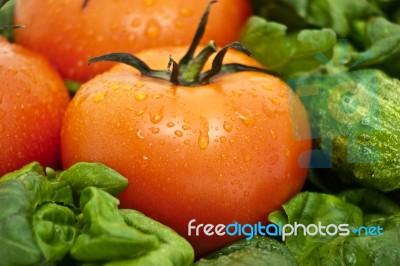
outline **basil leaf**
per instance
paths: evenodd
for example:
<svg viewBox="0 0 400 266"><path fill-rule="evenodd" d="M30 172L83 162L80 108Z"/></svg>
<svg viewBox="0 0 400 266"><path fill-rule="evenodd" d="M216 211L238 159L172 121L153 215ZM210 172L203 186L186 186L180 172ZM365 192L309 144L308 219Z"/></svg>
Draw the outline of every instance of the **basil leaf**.
<svg viewBox="0 0 400 266"><path fill-rule="evenodd" d="M52 203L48 203L41 206L36 210L33 216L33 233L36 242L47 262L55 262L61 260L70 250L78 233L78 231L75 225L75 214L69 208Z"/></svg>
<svg viewBox="0 0 400 266"><path fill-rule="evenodd" d="M336 35L331 29L311 30L304 30L294 33L288 33L285 25L267 21L259 17L251 17L246 23L241 32L239 38L243 45L252 51L254 57L269 70L272 70L284 77L291 77L298 73L311 71L324 63L315 59L316 53L323 53L328 59L332 56L334 47L336 43Z"/></svg>
<svg viewBox="0 0 400 266"><path fill-rule="evenodd" d="M83 261L108 261L136 257L159 247L159 241L155 236L143 233L136 229L127 225L122 217L119 213L117 207L119 201L106 192L100 189L92 187L88 187L82 191L80 202L80 207L82 210L82 220L85 224L83 231L77 238L71 250L71 254L75 259Z"/></svg>
<svg viewBox="0 0 400 266"><path fill-rule="evenodd" d="M90 163L82 162L74 165L65 171L61 172L59 179L64 181L71 185L73 191L76 195L80 195L85 188L90 187L95 187L100 188L109 193L113 195L116 195L120 193L126 188L128 184L128 180L117 172L110 168L102 164L98 163Z"/></svg>
<svg viewBox="0 0 400 266"><path fill-rule="evenodd" d="M182 237L170 228L159 223L134 210L123 209L119 211L127 224L133 228L147 234L154 235L159 240L160 244L157 249L155 249L139 257L133 259L110 262L104 265L111 266L116 266L120 265L122 266L145 265L152 266L163 265L167 266L170 265L189 266L193 264L194 256L194 251L190 244Z"/></svg>
<svg viewBox="0 0 400 266"><path fill-rule="evenodd" d="M32 172L36 173L40 175L43 175L44 173L43 167L37 162L33 162L29 164L28 164L17 170L6 174L0 178L0 182L3 182L12 179L14 179L24 174Z"/></svg>
<svg viewBox="0 0 400 266"><path fill-rule="evenodd" d="M22 181L18 180L10 180L7 182L0 183L0 261L0 265L33 265L39 262L41 258L41 253L33 237L31 225L32 213L31 198L28 194Z"/></svg>

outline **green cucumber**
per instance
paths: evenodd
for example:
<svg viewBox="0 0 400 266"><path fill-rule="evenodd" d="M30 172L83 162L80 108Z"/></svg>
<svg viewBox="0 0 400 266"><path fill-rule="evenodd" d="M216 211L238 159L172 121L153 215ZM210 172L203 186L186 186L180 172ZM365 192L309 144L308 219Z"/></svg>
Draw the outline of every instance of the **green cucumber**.
<svg viewBox="0 0 400 266"><path fill-rule="evenodd" d="M313 151L314 158L312 167L326 168L330 164L339 174L343 181L382 191L392 191L400 188L400 81L389 77L379 70L368 69L325 75L293 79L287 81L301 98L307 108L312 128L313 136L322 152ZM318 158L318 154L326 156L324 161Z"/></svg>

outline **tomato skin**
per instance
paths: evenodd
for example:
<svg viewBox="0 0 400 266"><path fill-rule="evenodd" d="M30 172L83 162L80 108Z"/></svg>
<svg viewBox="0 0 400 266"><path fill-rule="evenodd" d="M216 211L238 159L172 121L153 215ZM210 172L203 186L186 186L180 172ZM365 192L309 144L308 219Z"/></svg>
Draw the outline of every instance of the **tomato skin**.
<svg viewBox="0 0 400 266"><path fill-rule="evenodd" d="M69 95L59 75L45 58L18 45L11 44L0 37L0 176L8 172L15 170L32 161L39 161L42 165L56 168L60 167L60 139L59 135L61 128L62 116L67 107L69 100Z"/></svg>
<svg viewBox="0 0 400 266"><path fill-rule="evenodd" d="M311 148L310 135L307 115L300 102L280 79L264 74L253 72L243 72L215 78L210 84L198 87L188 87L174 86L167 82L141 76L136 70L124 65L117 65L112 70L96 77L82 86L66 112L62 133L62 156L64 168L77 162L84 161L102 162L118 171L129 179L129 187L120 195L121 207L136 209L171 227L191 242L198 256L204 255L237 239L229 236L193 236L188 236L188 222L196 218L194 225L203 224L256 223L260 221L266 225L268 213L277 209L294 194L300 191L305 180L307 169L299 167L298 155ZM151 66L160 69L165 68L170 53L175 58L180 58L186 48L172 48L145 51L136 55ZM254 60L234 51L229 51L225 62L237 62L255 66L260 66ZM296 110L292 125L288 103L288 94L290 94L292 107ZM293 134L300 134L306 137L303 141L294 140ZM292 126L298 129L293 133Z"/></svg>
<svg viewBox="0 0 400 266"><path fill-rule="evenodd" d="M82 0L56 1L45 0L43 4L38 4L37 0L17 0L15 11L15 24L29 26L30 30L15 32L16 41L46 56L57 68L64 78L80 81L85 81L110 67L112 63L104 63L87 66L87 61L93 57L112 52L124 52L135 53L146 48L158 47L162 45L181 45L190 43L205 8L209 0L188 1L184 0L122 0L118 1L100 0L91 0L85 9L81 10ZM250 3L246 0L220 0L212 9L207 29L203 38L204 42L215 40L218 45L223 45L236 40L240 29L251 13Z"/></svg>

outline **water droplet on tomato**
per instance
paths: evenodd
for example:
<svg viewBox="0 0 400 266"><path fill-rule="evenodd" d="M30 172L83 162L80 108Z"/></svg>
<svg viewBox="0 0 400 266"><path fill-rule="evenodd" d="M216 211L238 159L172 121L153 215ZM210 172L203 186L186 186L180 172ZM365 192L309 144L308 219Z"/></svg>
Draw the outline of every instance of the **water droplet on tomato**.
<svg viewBox="0 0 400 266"><path fill-rule="evenodd" d="M187 140L183 140L185 141L183 142L185 145L189 145L190 144L190 140L189 139L185 139Z"/></svg>
<svg viewBox="0 0 400 266"><path fill-rule="evenodd" d="M246 162L248 162L252 159L251 155L247 154L244 154L243 156L243 160Z"/></svg>
<svg viewBox="0 0 400 266"><path fill-rule="evenodd" d="M161 108L161 109L153 113L150 113L150 121L154 124L156 124L160 122L163 118L163 108Z"/></svg>
<svg viewBox="0 0 400 266"><path fill-rule="evenodd" d="M217 182L222 182L224 180L224 176L221 174L220 173L217 177Z"/></svg>
<svg viewBox="0 0 400 266"><path fill-rule="evenodd" d="M186 7L182 7L179 9L179 13L181 16L185 16L185 17L189 16L193 14L193 9Z"/></svg>
<svg viewBox="0 0 400 266"><path fill-rule="evenodd" d="M139 83L138 81L135 85L135 87L140 88L144 87L145 84L144 83L139 81Z"/></svg>
<svg viewBox="0 0 400 266"><path fill-rule="evenodd" d="M142 92L138 92L134 94L136 95L134 96L137 101L142 101L147 99L148 97L148 95L146 93Z"/></svg>
<svg viewBox="0 0 400 266"><path fill-rule="evenodd" d="M153 39L159 37L159 36L161 32L161 28L159 24L156 20L152 19L148 22L148 23L145 34L148 38Z"/></svg>
<svg viewBox="0 0 400 266"><path fill-rule="evenodd" d="M222 143L222 144L226 142L226 138L223 136L221 136L220 139L220 143Z"/></svg>
<svg viewBox="0 0 400 266"><path fill-rule="evenodd" d="M223 129L224 128L226 132L231 132L233 128L232 122L231 124L229 121L225 121L223 125Z"/></svg>
<svg viewBox="0 0 400 266"><path fill-rule="evenodd" d="M167 125L167 127L173 127L176 125L172 122L168 122Z"/></svg>
<svg viewBox="0 0 400 266"><path fill-rule="evenodd" d="M99 91L101 92L97 92L93 99L95 103L99 103L103 101L105 99L107 92L105 91Z"/></svg>
<svg viewBox="0 0 400 266"><path fill-rule="evenodd" d="M149 130L154 134L155 134L159 133L160 129L155 127L150 127Z"/></svg>
<svg viewBox="0 0 400 266"><path fill-rule="evenodd" d="M6 125L0 125L0 133L1 133L5 132L6 127L4 126Z"/></svg>
<svg viewBox="0 0 400 266"><path fill-rule="evenodd" d="M255 120L253 115L251 111L249 110L239 110L241 111L237 111L236 114L240 121L241 121L248 127L250 127L254 125Z"/></svg>
<svg viewBox="0 0 400 266"><path fill-rule="evenodd" d="M272 91L272 88L270 86L266 85L262 85L262 88L268 91Z"/></svg>
<svg viewBox="0 0 400 266"><path fill-rule="evenodd" d="M182 128L184 130L189 130L192 128L188 125L183 125Z"/></svg>
<svg viewBox="0 0 400 266"><path fill-rule="evenodd" d="M183 135L182 131L178 130L174 131L174 134L178 137L182 137Z"/></svg>
<svg viewBox="0 0 400 266"><path fill-rule="evenodd" d="M272 139L276 139L277 137L274 131L272 130L270 130L270 132Z"/></svg>
<svg viewBox="0 0 400 266"><path fill-rule="evenodd" d="M138 138L143 139L144 139L144 135L143 137L142 132L139 128L139 130L137 130L136 135Z"/></svg>
<svg viewBox="0 0 400 266"><path fill-rule="evenodd" d="M277 106L279 106L281 102L279 98L273 98L269 100L271 101L271 103Z"/></svg>
<svg viewBox="0 0 400 266"><path fill-rule="evenodd" d="M134 18L131 22L131 26L137 28L135 27L139 27L141 24L141 20L138 18Z"/></svg>
<svg viewBox="0 0 400 266"><path fill-rule="evenodd" d="M147 106L144 106L139 109L135 111L135 116L139 116L143 115L146 111L147 110Z"/></svg>
<svg viewBox="0 0 400 266"><path fill-rule="evenodd" d="M209 131L205 132L202 130L201 129L198 140L198 144L200 148L201 149L203 150L207 148L209 144L209 137L208 132Z"/></svg>

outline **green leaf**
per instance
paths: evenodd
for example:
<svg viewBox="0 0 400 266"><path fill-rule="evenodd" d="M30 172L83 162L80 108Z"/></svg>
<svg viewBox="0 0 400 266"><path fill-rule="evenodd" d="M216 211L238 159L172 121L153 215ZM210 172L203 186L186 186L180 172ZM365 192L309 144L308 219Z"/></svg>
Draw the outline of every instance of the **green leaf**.
<svg viewBox="0 0 400 266"><path fill-rule="evenodd" d="M357 68L373 67L380 68L392 76L400 78L400 25L389 21L382 17L377 17L369 20L361 31L362 36L357 41L364 44L365 51L360 53L353 53L353 59L348 66L354 65Z"/></svg>
<svg viewBox="0 0 400 266"><path fill-rule="evenodd" d="M108 261L126 259L142 255L158 247L160 243L155 236L143 233L136 229L127 225L121 215L119 214L117 206L119 201L103 190L93 187L88 187L82 191L80 202L80 207L82 210L82 220L85 224L82 234L78 236L71 250L71 254L75 259L89 262L94 261Z"/></svg>
<svg viewBox="0 0 400 266"><path fill-rule="evenodd" d="M36 210L33 216L33 232L36 242L47 262L55 262L61 260L70 250L78 233L78 231L75 225L75 214L69 208L52 203L48 203L41 206Z"/></svg>
<svg viewBox="0 0 400 266"><path fill-rule="evenodd" d="M400 212L387 216L395 211L394 203L390 202L385 198L375 201L366 199L367 196L374 197L379 196L375 193L368 194L367 190L349 190L340 195L347 200L361 204L365 210L374 212L375 216L366 217L360 208L333 195L318 193L304 192L297 195L287 203L282 206L288 218L289 223L293 226L296 222L305 226L312 224L326 226L333 223L339 228L339 224L348 224L349 232L342 234L324 235L319 232L315 235L304 235L302 229L295 235L286 236L286 246L301 265L399 265L400 261ZM270 218L276 223L277 215L273 213ZM381 207L389 202L390 208ZM366 227L374 227L371 232ZM382 228L377 232L379 226Z"/></svg>
<svg viewBox="0 0 400 266"><path fill-rule="evenodd" d="M65 181L71 185L73 191L76 195L80 195L84 189L91 186L99 188L113 195L117 195L123 191L128 185L128 180L117 172L110 168L102 164L98 163L91 163L81 162L72 166L64 172L61 172L59 179Z"/></svg>
<svg viewBox="0 0 400 266"><path fill-rule="evenodd" d="M340 199L358 206L363 210L364 214L374 214L378 213L388 215L392 215L400 213L400 206L388 198L382 193L368 189L352 189L350 190L346 190L342 192L337 195Z"/></svg>
<svg viewBox="0 0 400 266"><path fill-rule="evenodd" d="M331 29L311 30L305 30L295 33L288 33L286 26L274 22L270 22L258 17L251 17L247 22L241 31L239 39L248 49L252 51L254 57L269 70L272 70L284 77L291 77L298 73L311 71L315 69L323 63L315 58L318 53L322 53L328 58L332 57L334 47L336 43L336 35Z"/></svg>
<svg viewBox="0 0 400 266"><path fill-rule="evenodd" d="M22 181L18 180L10 180L6 182L0 183L0 265L33 265L39 262L41 258L41 253L33 237L31 225L32 213L31 198L28 194Z"/></svg>
<svg viewBox="0 0 400 266"><path fill-rule="evenodd" d="M369 1L365 0L350 1L346 0L277 0L266 3L263 13L268 19L277 21L296 28L302 28L306 26L310 26L324 28L331 28L341 37L346 37L350 35L351 31L351 24L353 20L367 18L373 16L382 15L382 11Z"/></svg>
<svg viewBox="0 0 400 266"><path fill-rule="evenodd" d="M341 200L333 195L309 192L305 192L298 194L287 203L282 206L288 218L288 224L294 225L295 223L305 225L313 224L318 225L319 223L323 226L327 226L330 224L348 224L349 228L358 227L362 225L363 214L360 208L356 206ZM296 235L291 235L286 237L286 244L289 250L295 257L300 258L305 257L321 244L329 242L337 236L323 235L316 235L312 237L304 236L304 229L299 229L299 233ZM276 224L277 213L275 213L269 214Z"/></svg>
<svg viewBox="0 0 400 266"><path fill-rule="evenodd" d="M159 223L158 222L147 217L143 214L134 210L123 209L119 211L127 224L133 228L147 234L154 235L159 240L160 244L157 249L155 249L139 257L133 259L110 262L104 265L111 266L141 266L139 265L155 266L160 265L171 266L175 265L188 266L192 265L194 258L194 251L190 244L182 237L170 228Z"/></svg>
<svg viewBox="0 0 400 266"><path fill-rule="evenodd" d="M32 172L36 173L40 175L43 175L44 173L43 167L37 162L33 162L24 166L20 169L6 174L0 178L0 182L3 182L12 179L14 179L24 174Z"/></svg>
<svg viewBox="0 0 400 266"><path fill-rule="evenodd" d="M1 27L13 25L14 10L15 4L15 0L9 0L11 1L5 0L1 0L0 3L0 33L10 41L13 41L13 33L11 29L7 30L1 31Z"/></svg>
<svg viewBox="0 0 400 266"><path fill-rule="evenodd" d="M293 266L297 264L294 258L283 244L276 240L270 238L257 236L250 240L242 240L232 244L200 260L193 265L198 266L261 266L268 265Z"/></svg>

